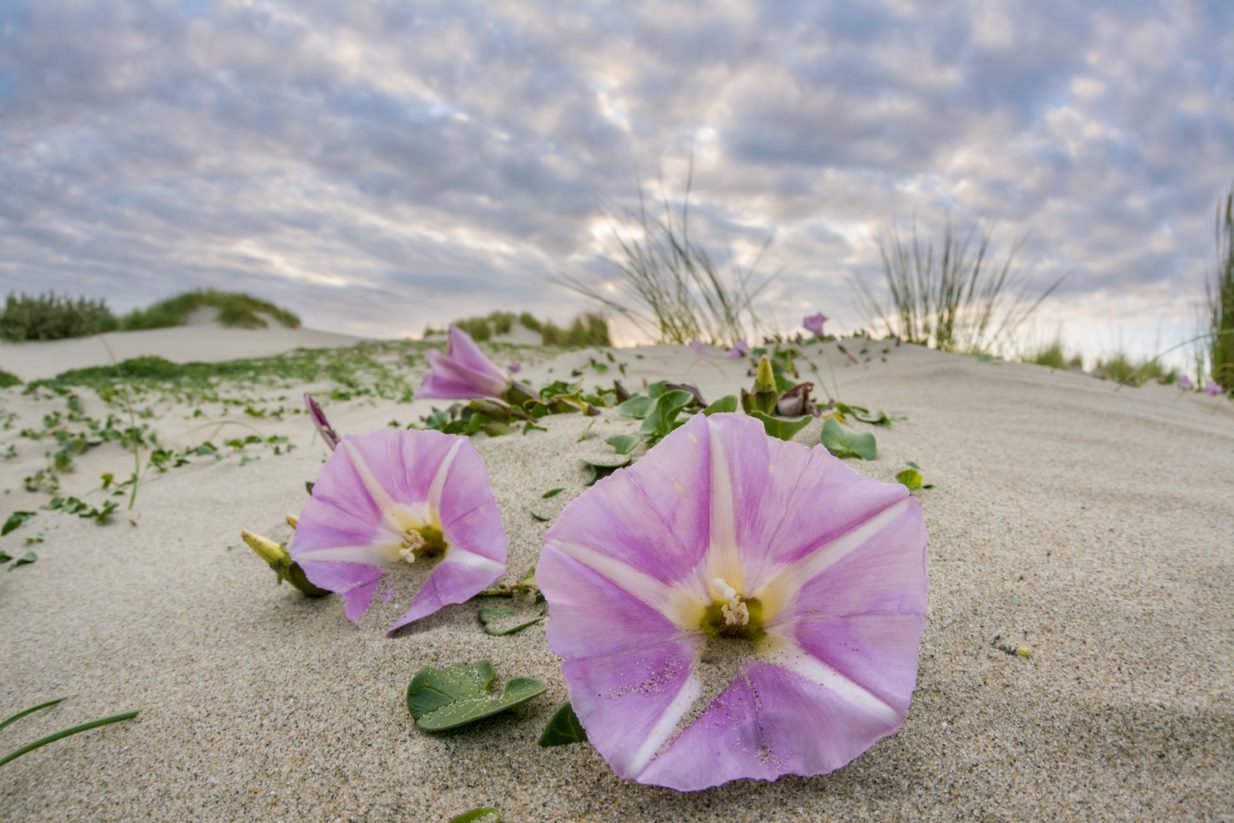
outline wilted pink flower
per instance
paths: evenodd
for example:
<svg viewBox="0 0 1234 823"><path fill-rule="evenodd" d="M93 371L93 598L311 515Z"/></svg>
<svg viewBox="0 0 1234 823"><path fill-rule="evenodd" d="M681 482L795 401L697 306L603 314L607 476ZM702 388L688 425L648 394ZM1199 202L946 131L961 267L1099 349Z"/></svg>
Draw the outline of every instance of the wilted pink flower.
<svg viewBox="0 0 1234 823"><path fill-rule="evenodd" d="M321 408L310 393L304 393L304 399L307 410L324 442L332 450L336 448L340 438L332 427Z"/></svg>
<svg viewBox="0 0 1234 823"><path fill-rule="evenodd" d="M571 704L596 748L621 777L691 792L740 778L774 779L785 774L818 775L839 768L902 725L914 685L926 603L925 530L918 503L904 486L867 479L824 450L768 438L760 422L741 414L696 415L630 468L612 474L570 504L548 534L536 575L549 605L548 643L561 658Z"/></svg>
<svg viewBox="0 0 1234 823"><path fill-rule="evenodd" d="M519 373L522 369L522 364L517 361L511 361L507 367L507 371L512 374Z"/></svg>
<svg viewBox="0 0 1234 823"><path fill-rule="evenodd" d="M804 317L803 322L803 327L816 336L822 336L824 323L830 318L821 313Z"/></svg>
<svg viewBox="0 0 1234 823"><path fill-rule="evenodd" d="M724 353L724 357L731 359L739 359L749 355L750 349L745 340L738 340Z"/></svg>
<svg viewBox="0 0 1234 823"><path fill-rule="evenodd" d="M1205 385L1203 391L1210 396L1216 396L1224 393L1222 388L1215 380L1208 380Z"/></svg>
<svg viewBox="0 0 1234 823"><path fill-rule="evenodd" d="M452 399L470 399L482 397L501 398L511 384L511 378L483 354L470 336L457 327L452 325L449 330L447 351L444 355L437 349L428 350L427 355L430 371L425 377L415 396L423 398Z"/></svg>
<svg viewBox="0 0 1234 823"><path fill-rule="evenodd" d="M343 596L347 617L355 622L367 610L384 576L405 563L432 567L405 614L391 627L390 632L448 605L465 601L501 577L505 570L507 540L482 459L466 437L412 429L343 437L323 468L296 526L290 553L312 583Z"/></svg>
<svg viewBox="0 0 1234 823"><path fill-rule="evenodd" d="M1184 373L1177 379L1177 386L1182 389L1189 390L1193 388L1194 384L1190 377Z"/></svg>

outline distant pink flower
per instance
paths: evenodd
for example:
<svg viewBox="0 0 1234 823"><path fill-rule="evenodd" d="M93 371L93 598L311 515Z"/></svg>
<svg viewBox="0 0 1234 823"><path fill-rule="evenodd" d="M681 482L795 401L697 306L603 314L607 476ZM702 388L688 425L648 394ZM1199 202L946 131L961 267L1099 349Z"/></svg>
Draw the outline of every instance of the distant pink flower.
<svg viewBox="0 0 1234 823"><path fill-rule="evenodd" d="M1203 389L1205 393L1211 396L1216 396L1224 393L1222 388L1215 380L1208 380Z"/></svg>
<svg viewBox="0 0 1234 823"><path fill-rule="evenodd" d="M419 398L456 399L470 399L484 397L501 398L511 384L511 378L483 354L473 340L459 328L452 325L449 330L448 346L445 355L435 349L429 350L426 354L430 368L416 394Z"/></svg>
<svg viewBox="0 0 1234 823"><path fill-rule="evenodd" d="M710 348L699 340L693 340L687 345L693 353L699 356L710 356L712 352Z"/></svg>
<svg viewBox="0 0 1234 823"><path fill-rule="evenodd" d="M391 628L391 632L450 604L464 602L505 574L507 539L482 459L468 438L431 431L384 431L342 438L323 468L296 526L290 553L313 584L343 596L347 617L355 622L366 612L385 575L404 564L432 566L406 612Z"/></svg>
<svg viewBox="0 0 1234 823"><path fill-rule="evenodd" d="M321 408L310 393L304 393L304 399L307 410L324 442L332 450L336 448L340 438L332 427Z"/></svg>
<svg viewBox="0 0 1234 823"><path fill-rule="evenodd" d="M522 364L517 361L511 361L507 367L507 371L512 374L516 374L522 370Z"/></svg>
<svg viewBox="0 0 1234 823"><path fill-rule="evenodd" d="M738 340L725 352L723 356L730 359L739 359L747 356L751 350L745 340Z"/></svg>
<svg viewBox="0 0 1234 823"><path fill-rule="evenodd" d="M819 312L818 314L807 316L803 320L803 327L817 337L822 336L824 323L830 318Z"/></svg>
<svg viewBox="0 0 1234 823"><path fill-rule="evenodd" d="M926 603L925 530L918 503L904 486L867 479L824 450L768 438L760 422L740 414L697 415L632 466L601 481L570 504L547 535L536 577L549 605L548 641L560 658L571 704L595 747L621 777L685 791L699 790L739 778L773 779L786 774L819 775L841 767L902 725L913 692Z"/></svg>
<svg viewBox="0 0 1234 823"><path fill-rule="evenodd" d="M1194 387L1194 383L1188 375L1184 374L1177 379L1177 385L1180 389L1189 390Z"/></svg>

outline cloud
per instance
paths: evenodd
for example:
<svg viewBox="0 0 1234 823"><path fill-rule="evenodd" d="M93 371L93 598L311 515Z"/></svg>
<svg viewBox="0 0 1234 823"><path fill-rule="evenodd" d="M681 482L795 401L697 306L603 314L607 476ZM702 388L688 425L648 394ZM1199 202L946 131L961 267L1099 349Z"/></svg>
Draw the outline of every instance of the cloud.
<svg viewBox="0 0 1234 823"><path fill-rule="evenodd" d="M7 289L56 289L107 297L121 310L199 285L249 289L287 304L315 325L376 335L409 333L446 317L517 305L564 318L584 306L548 279L558 273L599 280L613 276L597 226L608 210L634 206L639 173L649 194L680 195L693 151L692 233L720 259L730 250L745 260L770 237L766 270L783 270L765 294L764 314L791 329L804 302L823 308L843 326L866 325L849 280L879 276L877 237L893 221L917 221L928 232L948 214L960 224L986 220L1006 243L1027 232L1020 259L1038 287L1067 272L1057 313L1084 322L1110 294L1139 293L1143 300L1118 302L1142 326L1149 296L1169 295L1170 322L1182 325L1212 260L1211 211L1234 169L1234 10L1217 3L1009 3L962 0L927 7L905 3L698 3L679 6L600 4L563 9L529 2L377 4L309 2L0 2L0 279Z"/></svg>

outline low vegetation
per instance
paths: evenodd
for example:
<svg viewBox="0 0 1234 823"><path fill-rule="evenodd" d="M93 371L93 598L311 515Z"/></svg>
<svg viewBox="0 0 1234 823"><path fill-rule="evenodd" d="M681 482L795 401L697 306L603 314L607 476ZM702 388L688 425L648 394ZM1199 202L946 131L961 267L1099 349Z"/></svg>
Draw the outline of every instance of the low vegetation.
<svg viewBox="0 0 1234 823"><path fill-rule="evenodd" d="M1162 384L1173 384L1178 380L1179 372L1176 368L1166 366L1157 358L1138 360L1120 352L1106 359L1099 360L1093 370L1094 375L1103 379L1108 379L1124 385L1139 386L1153 380Z"/></svg>
<svg viewBox="0 0 1234 823"><path fill-rule="evenodd" d="M271 303L245 294L210 289L187 292L117 318L108 307L105 301L71 297L50 292L41 295L11 294L6 298L4 311L0 316L0 338L11 341L45 341L80 337L118 330L143 330L183 325L193 311L206 307L218 309L218 321L228 327L265 328L270 318L289 328L298 328L301 322L296 315Z"/></svg>
<svg viewBox="0 0 1234 823"><path fill-rule="evenodd" d="M183 325L193 312L202 308L214 308L218 310L218 321L224 326L244 328L267 328L269 318L288 328L299 328L300 320L298 316L267 301L242 293L206 289L187 292L156 303L144 309L138 309L123 318L121 325L124 330L136 330L162 328Z"/></svg>
<svg viewBox="0 0 1234 823"><path fill-rule="evenodd" d="M612 346L607 320L601 314L587 312L576 316L568 326L562 327L550 320L539 320L526 311L516 315L510 312L495 311L489 315L459 319L452 322L476 341L487 341L495 336L511 333L515 323L540 335L542 344L548 346L567 347ZM425 330L424 335L445 334L444 330L429 326Z"/></svg>
<svg viewBox="0 0 1234 823"><path fill-rule="evenodd" d="M6 299L4 311L0 316L0 338L10 341L43 341L86 336L114 330L119 323L104 301L64 296L49 292L41 295L9 294Z"/></svg>
<svg viewBox="0 0 1234 823"><path fill-rule="evenodd" d="M1060 338L1056 338L1053 342L1028 354L1022 358L1023 362L1044 366L1060 370L1083 370L1083 357L1077 353L1073 354L1067 351Z"/></svg>

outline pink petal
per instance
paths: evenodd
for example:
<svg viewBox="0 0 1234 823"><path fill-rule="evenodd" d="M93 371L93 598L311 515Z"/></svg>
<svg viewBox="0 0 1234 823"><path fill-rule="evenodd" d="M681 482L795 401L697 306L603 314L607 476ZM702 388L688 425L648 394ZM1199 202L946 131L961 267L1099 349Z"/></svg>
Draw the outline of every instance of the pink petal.
<svg viewBox="0 0 1234 823"><path fill-rule="evenodd" d="M426 356L431 368L416 395L423 398L464 399L483 397L500 397L510 387L511 378L483 354L473 340L464 332L455 326L450 326L447 354L431 349Z"/></svg>
<svg viewBox="0 0 1234 823"><path fill-rule="evenodd" d="M838 769L901 726L903 717L877 704L859 705L780 666L754 662L725 689L699 718L676 739L639 777L640 781L684 791L697 791L739 778L773 780L785 774L818 775Z"/></svg>

